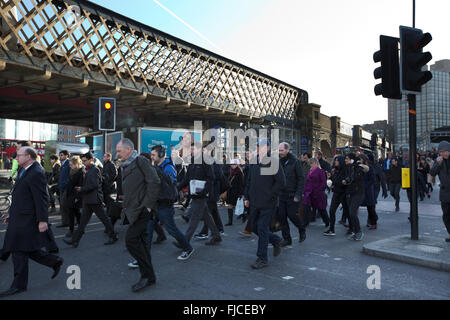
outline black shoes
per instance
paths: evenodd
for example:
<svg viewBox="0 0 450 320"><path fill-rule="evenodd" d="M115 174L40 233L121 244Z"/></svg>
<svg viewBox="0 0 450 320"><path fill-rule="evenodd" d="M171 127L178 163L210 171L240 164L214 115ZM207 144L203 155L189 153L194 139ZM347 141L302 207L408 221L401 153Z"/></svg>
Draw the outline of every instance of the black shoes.
<svg viewBox="0 0 450 320"><path fill-rule="evenodd" d="M183 220L187 223L189 223L189 219L190 220L187 216L183 215L182 216Z"/></svg>
<svg viewBox="0 0 450 320"><path fill-rule="evenodd" d="M53 267L54 272L51 278L52 279L54 279L59 273L62 265L64 261L63 258L60 257L59 256L55 265Z"/></svg>
<svg viewBox="0 0 450 320"><path fill-rule="evenodd" d="M63 239L63 243L64 242L69 245L70 245L75 248L77 248L79 244L79 243L74 241L71 239Z"/></svg>
<svg viewBox="0 0 450 320"><path fill-rule="evenodd" d="M155 279L141 278L138 283L137 283L132 286L132 290L133 292L137 292L143 290L143 289L156 283L156 281Z"/></svg>
<svg viewBox="0 0 450 320"><path fill-rule="evenodd" d="M446 242L450 242L450 237L448 238L445 239Z"/></svg>
<svg viewBox="0 0 450 320"><path fill-rule="evenodd" d="M67 224L59 224L61 225L57 225L56 228L65 228L70 226Z"/></svg>
<svg viewBox="0 0 450 320"><path fill-rule="evenodd" d="M292 245L292 241L287 241L283 239L283 241L282 239L279 245L280 247L284 247L290 245Z"/></svg>
<svg viewBox="0 0 450 320"><path fill-rule="evenodd" d="M109 238L107 242L104 243L104 245L111 245L118 241L118 239L117 234L114 234L113 236Z"/></svg>
<svg viewBox="0 0 450 320"><path fill-rule="evenodd" d="M264 261L259 258L258 258L255 263L251 265L251 268L254 269L261 269L268 266L268 263Z"/></svg>
<svg viewBox="0 0 450 320"><path fill-rule="evenodd" d="M6 297L17 294L23 292L27 290L26 288L22 289L16 288L11 288L1 293L0 294L0 298Z"/></svg>
<svg viewBox="0 0 450 320"><path fill-rule="evenodd" d="M300 244L301 242L305 241L306 237L306 232L302 231L304 232L300 232L299 239Z"/></svg>
<svg viewBox="0 0 450 320"><path fill-rule="evenodd" d="M209 241L204 244L206 245L216 245L223 240L221 239L223 238L219 237L217 238L213 238Z"/></svg>
<svg viewBox="0 0 450 320"><path fill-rule="evenodd" d="M225 226L232 226L232 222L228 222L230 223L225 224Z"/></svg>

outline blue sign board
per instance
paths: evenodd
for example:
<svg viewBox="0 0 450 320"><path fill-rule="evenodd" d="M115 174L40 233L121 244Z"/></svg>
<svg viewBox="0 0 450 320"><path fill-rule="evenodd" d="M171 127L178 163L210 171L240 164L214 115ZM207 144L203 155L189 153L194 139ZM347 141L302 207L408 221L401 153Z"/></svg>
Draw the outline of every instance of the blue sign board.
<svg viewBox="0 0 450 320"><path fill-rule="evenodd" d="M153 129L141 128L140 131L140 152L151 152L151 148L156 145L162 145L166 150L166 156L171 158L171 148L178 148L182 137L186 132L191 132L193 131L182 129L156 129L158 128ZM201 142L201 137L200 133L194 132L194 141Z"/></svg>

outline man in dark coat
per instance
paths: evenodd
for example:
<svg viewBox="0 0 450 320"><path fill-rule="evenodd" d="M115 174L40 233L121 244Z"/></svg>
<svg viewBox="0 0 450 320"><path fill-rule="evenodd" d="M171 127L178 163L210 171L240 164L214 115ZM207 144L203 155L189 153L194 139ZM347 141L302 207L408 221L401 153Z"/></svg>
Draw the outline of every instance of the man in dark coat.
<svg viewBox="0 0 450 320"><path fill-rule="evenodd" d="M151 261L150 251L145 240L146 231L150 219L154 219L157 211L157 200L161 184L156 170L146 158L138 155L131 140L124 138L116 146L117 155L121 162L122 178L123 200L123 221L127 218L129 225L125 238L127 248L130 253L137 262L141 276L140 280L132 287L132 292L137 292L147 287L152 285L157 281Z"/></svg>
<svg viewBox="0 0 450 320"><path fill-rule="evenodd" d="M93 164L93 155L89 152L81 156L81 159L86 169L83 187L74 187L82 196L82 203L83 207L81 219L78 229L74 232L71 240L67 239L63 239L64 242L77 248L86 227L90 220L94 212L106 228L106 232L110 238L104 245L110 245L116 242L118 239L110 220L106 215L102 205L103 199L103 195L101 187L101 174L99 169Z"/></svg>
<svg viewBox="0 0 450 320"><path fill-rule="evenodd" d="M440 196L439 196L443 213L443 220L447 230L448 234L450 235L450 143L446 141L439 142L438 149L440 156L436 160L431 170L430 169L430 174L433 176L439 175L440 185ZM450 236L445 239L446 242L450 242Z"/></svg>
<svg viewBox="0 0 450 320"><path fill-rule="evenodd" d="M401 169L402 167L398 158L393 158L392 161L390 168L388 171L388 176L389 188L391 196L395 199L395 211L397 212L399 211L400 193L402 179L401 174Z"/></svg>
<svg viewBox="0 0 450 320"><path fill-rule="evenodd" d="M280 245L283 247L292 244L288 219L299 229L299 242L303 242L306 238L305 226L301 222L298 213L299 206L301 202L303 190L305 182L305 175L303 171L301 162L290 152L290 145L284 141L279 146L280 163L286 178L286 186L280 194L279 215L282 225L282 233L283 239Z"/></svg>
<svg viewBox="0 0 450 320"><path fill-rule="evenodd" d="M103 157L103 172L102 170L103 184L102 186L103 190L104 202L106 206L107 217L111 216L110 215L111 206L114 201L112 194L116 193L116 182L118 172L116 167L112 161L111 162L112 156L110 153L105 153Z"/></svg>
<svg viewBox="0 0 450 320"><path fill-rule="evenodd" d="M19 165L23 168L20 173L12 194L12 203L7 220L8 226L4 242L3 253L12 253L12 257L14 266L14 280L10 288L6 291L0 294L0 297L8 296L22 292L27 289L28 279L28 259L31 259L54 270L52 279L56 277L60 270L63 259L57 256L41 250L42 244L42 237L39 235L48 229L48 208L49 196L47 190L47 183L44 171L36 160L38 155L35 150L30 147L21 147L17 154Z"/></svg>
<svg viewBox="0 0 450 320"><path fill-rule="evenodd" d="M61 165L60 173L58 179L58 187L60 199L60 206L61 218L62 220L60 225L56 226L58 228L69 227L69 218L68 211L63 200L67 198L66 197L65 193L68 185L70 181L70 166L69 162L70 154L67 150L62 150L59 154Z"/></svg>
<svg viewBox="0 0 450 320"><path fill-rule="evenodd" d="M266 172L273 169L269 164L265 164L268 157L270 157L270 142L266 139L261 139L258 143L258 164L250 164L248 180L244 192L244 203L246 207L250 207L250 214L251 218L252 232L258 235L258 242L257 259L255 263L250 266L254 269L260 269L268 265L268 257L267 252L269 241L274 247L273 255L278 256L281 251L280 243L282 238L270 232L270 224L278 204L278 197L281 191L285 188L286 182L285 176L282 168L279 165L276 172Z"/></svg>

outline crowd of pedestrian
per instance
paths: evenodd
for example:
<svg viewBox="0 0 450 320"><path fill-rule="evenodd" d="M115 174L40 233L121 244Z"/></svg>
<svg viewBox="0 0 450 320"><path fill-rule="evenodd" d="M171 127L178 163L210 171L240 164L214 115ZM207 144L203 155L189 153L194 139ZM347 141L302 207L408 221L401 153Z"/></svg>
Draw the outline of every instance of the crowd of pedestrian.
<svg viewBox="0 0 450 320"><path fill-rule="evenodd" d="M329 164L321 152L303 153L298 157L291 152L291 146L285 141L278 146L279 165L274 172L270 162L272 148L268 139L259 139L255 153L247 151L243 160L237 154L225 164L209 163L204 159L215 155L199 142L194 142L192 133L186 133L178 150L172 149L170 158L162 145L154 146L149 153L138 154L131 139L122 139L116 146L116 161L109 152L104 154L102 163L89 152L80 156L72 156L65 150L50 157L52 172L46 176L33 149L25 145L17 151L18 175L13 194L13 204L7 217L8 227L0 258L5 261L12 253L14 265L14 281L10 289L0 295L6 296L27 290L28 257L54 269L53 279L64 261L56 255L58 250L47 215L56 211L56 198L60 204L61 224L56 228L69 228L63 241L74 248L78 247L94 212L104 226L107 237L106 245L113 245L119 239L114 227L117 221L128 227L125 237L126 246L133 259L127 266L140 269L140 280L131 287L135 293L155 283L156 278L151 259L151 246L167 240L164 229L174 238L173 246L181 251L177 260L188 260L193 254L192 240L207 240L204 245L215 246L222 242L226 227L233 225L236 216L247 224L241 234L248 237L253 233L258 236L257 258L250 268L259 269L268 266L268 243L273 245L273 256L279 256L283 247L292 245L290 222L298 232L300 244L307 239L307 226L320 216L325 228L323 236L337 236L335 227L338 212L343 211L339 223L348 228L346 235L349 240L362 241L365 230L376 230L378 219L376 211L377 201L381 190L383 198L388 198L388 191L394 200L394 211L400 211L401 170L407 163L397 154L377 159L373 153L349 153L335 156ZM439 144L439 154L432 152L417 155L418 197L422 200L429 198L438 174L440 183L440 197L445 225L450 235L450 143L444 141ZM185 232L180 231L175 221L175 206L178 202L186 210L182 217L188 224ZM224 226L217 207L220 201L227 207L227 222ZM362 227L358 214L361 207L366 207L368 214L366 228ZM201 232L195 233L202 220L203 224ZM153 242L154 230L158 238ZM20 223L26 221L26 228Z"/></svg>

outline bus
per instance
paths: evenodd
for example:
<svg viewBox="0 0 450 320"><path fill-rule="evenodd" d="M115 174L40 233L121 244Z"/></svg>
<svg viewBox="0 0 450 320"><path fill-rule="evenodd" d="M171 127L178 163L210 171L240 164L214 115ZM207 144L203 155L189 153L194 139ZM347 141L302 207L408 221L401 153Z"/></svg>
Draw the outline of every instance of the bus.
<svg viewBox="0 0 450 320"><path fill-rule="evenodd" d="M11 158L14 153L16 152L17 146L19 141L23 141L25 140L9 139L0 138L0 152L2 159ZM37 152L39 156L43 157L45 153L45 141L30 141L32 145L32 146Z"/></svg>
<svg viewBox="0 0 450 320"><path fill-rule="evenodd" d="M346 147L335 148L335 152L334 155L345 155L352 152L353 153L359 152L362 153L366 154L373 153L373 150L370 149L365 147L350 146L346 146Z"/></svg>

